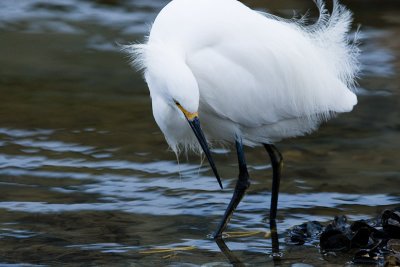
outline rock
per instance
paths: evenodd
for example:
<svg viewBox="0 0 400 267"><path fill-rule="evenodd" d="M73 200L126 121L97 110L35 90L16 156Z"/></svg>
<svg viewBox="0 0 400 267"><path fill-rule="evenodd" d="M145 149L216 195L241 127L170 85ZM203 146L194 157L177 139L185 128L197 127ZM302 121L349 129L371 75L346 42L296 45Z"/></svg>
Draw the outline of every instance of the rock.
<svg viewBox="0 0 400 267"><path fill-rule="evenodd" d="M382 215L381 220L382 218L382 226L385 233L391 238L393 238L400 239L400 210L385 210Z"/></svg>
<svg viewBox="0 0 400 267"><path fill-rule="evenodd" d="M320 246L322 251L346 251L350 250L351 246L350 226L347 222L347 216L336 216L333 222L327 226L320 236Z"/></svg>
<svg viewBox="0 0 400 267"><path fill-rule="evenodd" d="M355 233L351 239L351 247L354 248L364 248L368 246L372 241L370 243L370 237L371 233L370 229L365 227L360 227Z"/></svg>
<svg viewBox="0 0 400 267"><path fill-rule="evenodd" d="M377 264L379 259L379 257L377 253L373 251L369 250L359 250L355 255L353 259L353 263L356 264Z"/></svg>
<svg viewBox="0 0 400 267"><path fill-rule="evenodd" d="M342 231L335 229L328 229L323 232L320 237L320 246L322 251L346 251L350 250L351 246L351 241Z"/></svg>
<svg viewBox="0 0 400 267"><path fill-rule="evenodd" d="M381 266L386 256L385 266L389 267L400 266L400 208L385 210L380 217L373 220L360 220L349 224L346 216L336 216L333 221L324 228L320 223L314 221L305 223L295 227L289 232L291 242L297 245L301 245L314 240L319 237L321 252L325 254L341 252L348 252L355 253L353 259L353 264L372 264Z"/></svg>
<svg viewBox="0 0 400 267"><path fill-rule="evenodd" d="M397 254L399 254L400 252L400 239L392 239L390 240L389 240L387 244L387 248L391 251Z"/></svg>
<svg viewBox="0 0 400 267"><path fill-rule="evenodd" d="M397 254L389 255L386 260L384 266L387 267L396 267L400 266L400 255L398 252Z"/></svg>
<svg viewBox="0 0 400 267"><path fill-rule="evenodd" d="M298 226L296 226L292 229L290 230L289 235L291 243L297 245L303 245L306 241L308 239L314 237L314 238L319 236L318 235L322 232L323 228L322 224L318 222L314 221L309 221L311 222L304 223Z"/></svg>

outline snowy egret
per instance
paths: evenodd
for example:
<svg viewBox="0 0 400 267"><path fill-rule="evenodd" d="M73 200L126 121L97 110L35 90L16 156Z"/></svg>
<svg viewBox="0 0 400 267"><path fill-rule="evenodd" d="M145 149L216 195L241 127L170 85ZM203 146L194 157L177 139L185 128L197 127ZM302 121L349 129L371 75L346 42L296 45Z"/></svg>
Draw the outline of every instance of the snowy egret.
<svg viewBox="0 0 400 267"><path fill-rule="evenodd" d="M149 88L152 101L153 116L173 151L192 150L204 152L221 187L221 181L210 152L209 145L221 143L235 143L239 164L239 176L232 199L214 236L219 239L250 183L242 145L253 146L263 145L269 154L273 171L270 216L271 221L276 219L279 188L283 157L273 144L284 138L304 135L315 130L321 121L326 120L339 113L351 111L358 101L354 91L358 65L358 50L356 42L352 42L346 37L352 23L352 12L334 0L331 15L325 7L323 0L316 0L320 18L312 25L306 25L305 18L286 20L270 14L252 10L236 0L172 0L157 16L145 44L134 44L124 47L132 57L132 64L142 71Z"/></svg>

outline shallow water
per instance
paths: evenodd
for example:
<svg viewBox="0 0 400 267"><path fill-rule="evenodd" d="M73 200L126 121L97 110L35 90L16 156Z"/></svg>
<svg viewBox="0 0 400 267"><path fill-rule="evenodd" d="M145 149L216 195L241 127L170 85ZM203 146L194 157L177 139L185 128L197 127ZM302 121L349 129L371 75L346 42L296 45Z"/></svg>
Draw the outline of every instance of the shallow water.
<svg viewBox="0 0 400 267"><path fill-rule="evenodd" d="M207 164L200 166L201 159L195 156L181 157L179 165L168 148L152 117L148 91L139 74L131 70L116 44L140 41L157 13L168 1L78 0L40 0L24 1L2 0L0 7L0 263L35 265L195 266L230 266L230 260L207 235L215 230L231 196L237 173L236 155L227 150L218 150L214 157L226 188L221 192ZM288 245L284 238L289 228L309 220L328 221L336 214L346 214L351 219L372 218L385 209L399 204L400 167L400 78L399 74L400 40L400 6L394 1L347 1L348 6L355 12L355 22L362 25L361 41L363 70L359 93L359 103L354 111L323 124L318 132L306 137L287 140L278 145L286 159L279 203L278 227L282 257L278 265L305 264L320 266L328 263L342 265L350 260L349 255L325 256L320 254L315 244L299 247ZM274 264L267 220L271 182L271 170L266 153L260 148L246 150L252 182L250 189L231 221L229 231L255 232L252 236L228 238L226 244L238 261L250 266ZM246 1L254 7L290 17L293 9L303 12L312 7L311 1L271 1ZM171 249L163 251L155 248Z"/></svg>

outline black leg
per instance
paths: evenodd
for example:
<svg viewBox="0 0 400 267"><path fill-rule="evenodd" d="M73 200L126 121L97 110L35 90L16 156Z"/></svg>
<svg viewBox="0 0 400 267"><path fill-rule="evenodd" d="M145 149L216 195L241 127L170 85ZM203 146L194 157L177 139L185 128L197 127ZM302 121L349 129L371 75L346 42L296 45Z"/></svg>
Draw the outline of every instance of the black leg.
<svg viewBox="0 0 400 267"><path fill-rule="evenodd" d="M277 228L276 220L270 220L271 242L272 240L272 255L274 262L278 262L281 260L281 256L279 244L279 238Z"/></svg>
<svg viewBox="0 0 400 267"><path fill-rule="evenodd" d="M248 172L244 154L243 149L242 141L238 138L240 140L236 140L236 148L238 157L239 169L239 175L235 190L231 200L225 212L223 219L214 235L214 238L221 238L222 234L226 227L233 213L242 199L246 191L250 185Z"/></svg>
<svg viewBox="0 0 400 267"><path fill-rule="evenodd" d="M264 144L264 146L268 153L270 157L273 171L273 180L272 185L270 215L270 220L275 220L276 218L277 213L277 209L279 190L281 174L281 172L283 165L283 159L281 154L277 148L273 145L269 144Z"/></svg>

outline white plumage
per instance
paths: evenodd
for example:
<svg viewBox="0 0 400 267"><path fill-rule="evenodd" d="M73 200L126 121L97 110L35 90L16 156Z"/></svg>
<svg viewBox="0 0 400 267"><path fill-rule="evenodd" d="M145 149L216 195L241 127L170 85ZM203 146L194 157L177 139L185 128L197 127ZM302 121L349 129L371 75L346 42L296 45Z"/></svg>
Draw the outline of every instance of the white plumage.
<svg viewBox="0 0 400 267"><path fill-rule="evenodd" d="M356 44L350 44L346 36L350 28L352 17L351 12L335 1L332 15L328 14L322 1L316 1L321 15L319 19L313 26L305 26L302 20L284 20L271 15L255 11L235 0L172 0L158 15L151 29L147 43L130 45L125 48L131 55L135 66L143 70L145 78L150 90L154 117L172 149L177 152L180 148L198 149L199 145L184 116L177 103L190 113L198 112L208 142L232 142L240 136L244 144L254 146L263 143L271 143L284 138L302 135L315 130L321 120L327 119L338 113L351 111L357 100L354 90L354 82L358 69L357 55L358 51Z"/></svg>

